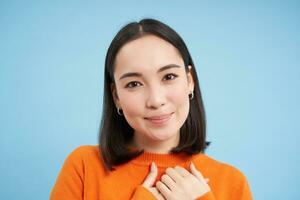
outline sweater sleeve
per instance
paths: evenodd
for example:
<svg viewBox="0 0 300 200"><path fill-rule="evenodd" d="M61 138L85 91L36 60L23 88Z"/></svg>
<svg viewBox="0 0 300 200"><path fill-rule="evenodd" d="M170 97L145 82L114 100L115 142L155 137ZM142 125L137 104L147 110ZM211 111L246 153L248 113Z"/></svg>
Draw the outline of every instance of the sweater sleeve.
<svg viewBox="0 0 300 200"><path fill-rule="evenodd" d="M245 177L241 190L241 198L240 196L239 200L251 200L253 199L249 184L248 183L247 179Z"/></svg>
<svg viewBox="0 0 300 200"><path fill-rule="evenodd" d="M242 181L239 187L237 188L236 189L236 194L233 196L222 197L223 199L246 200L253 200L252 194L251 193L249 185L246 178L243 176L244 179ZM212 191L210 191L208 192L202 196L197 198L196 200L216 200L216 199Z"/></svg>
<svg viewBox="0 0 300 200"><path fill-rule="evenodd" d="M83 161L81 157L80 152L76 149L66 158L53 188L52 189L50 196L50 200L70 200L68 199L77 200L82 200L83 198L83 186L84 168Z"/></svg>
<svg viewBox="0 0 300 200"><path fill-rule="evenodd" d="M234 173L231 177L232 177L231 181L233 185L232 186L234 187L230 188L233 190L232 194L231 199L236 200L252 200L253 198L251 192L250 187L247 180L246 176L240 171L236 169Z"/></svg>
<svg viewBox="0 0 300 200"><path fill-rule="evenodd" d="M210 191L206 193L202 196L197 198L196 200L216 200L216 199L212 191Z"/></svg>
<svg viewBox="0 0 300 200"><path fill-rule="evenodd" d="M156 200L155 196L148 190L144 187L140 185L140 186L137 187L131 199L132 200Z"/></svg>

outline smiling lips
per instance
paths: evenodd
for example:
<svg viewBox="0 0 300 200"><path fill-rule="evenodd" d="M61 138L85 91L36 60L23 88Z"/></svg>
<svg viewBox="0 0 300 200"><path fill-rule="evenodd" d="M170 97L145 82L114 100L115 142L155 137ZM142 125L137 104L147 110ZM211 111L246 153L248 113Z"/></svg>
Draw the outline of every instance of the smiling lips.
<svg viewBox="0 0 300 200"><path fill-rule="evenodd" d="M171 117L173 113L170 114L157 116L150 117L148 118L144 118L146 119L153 123L158 124L163 124L167 122Z"/></svg>

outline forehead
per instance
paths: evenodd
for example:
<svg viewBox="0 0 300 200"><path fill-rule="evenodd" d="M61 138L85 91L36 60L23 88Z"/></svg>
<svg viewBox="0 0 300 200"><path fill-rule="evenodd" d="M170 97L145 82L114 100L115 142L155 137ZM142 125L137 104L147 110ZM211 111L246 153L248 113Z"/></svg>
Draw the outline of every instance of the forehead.
<svg viewBox="0 0 300 200"><path fill-rule="evenodd" d="M115 74L119 74L130 71L157 71L161 67L172 63L177 65L184 66L183 60L179 52L173 45L166 41L156 36L152 35L147 35L127 43L120 49L116 57L115 64Z"/></svg>

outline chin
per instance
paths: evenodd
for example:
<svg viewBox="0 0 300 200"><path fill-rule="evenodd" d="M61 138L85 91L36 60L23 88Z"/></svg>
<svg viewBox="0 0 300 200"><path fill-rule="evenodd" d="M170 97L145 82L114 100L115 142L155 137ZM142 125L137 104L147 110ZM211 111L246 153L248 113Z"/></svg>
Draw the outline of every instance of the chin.
<svg viewBox="0 0 300 200"><path fill-rule="evenodd" d="M150 135L153 137L150 137L156 141L164 141L172 138L176 135L174 134L166 134L165 132L163 133L156 133Z"/></svg>

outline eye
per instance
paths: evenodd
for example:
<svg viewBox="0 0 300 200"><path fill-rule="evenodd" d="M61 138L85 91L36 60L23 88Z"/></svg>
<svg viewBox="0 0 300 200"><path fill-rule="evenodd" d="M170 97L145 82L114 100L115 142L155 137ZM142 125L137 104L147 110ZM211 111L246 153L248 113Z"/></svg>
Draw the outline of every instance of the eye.
<svg viewBox="0 0 300 200"><path fill-rule="evenodd" d="M165 79L166 78L168 80L172 80L178 77L178 75L171 73L172 74L168 74L163 78Z"/></svg>
<svg viewBox="0 0 300 200"><path fill-rule="evenodd" d="M136 81L131 81L133 82L129 82L125 87L126 88L133 88L137 87L138 83L139 85L140 83Z"/></svg>

